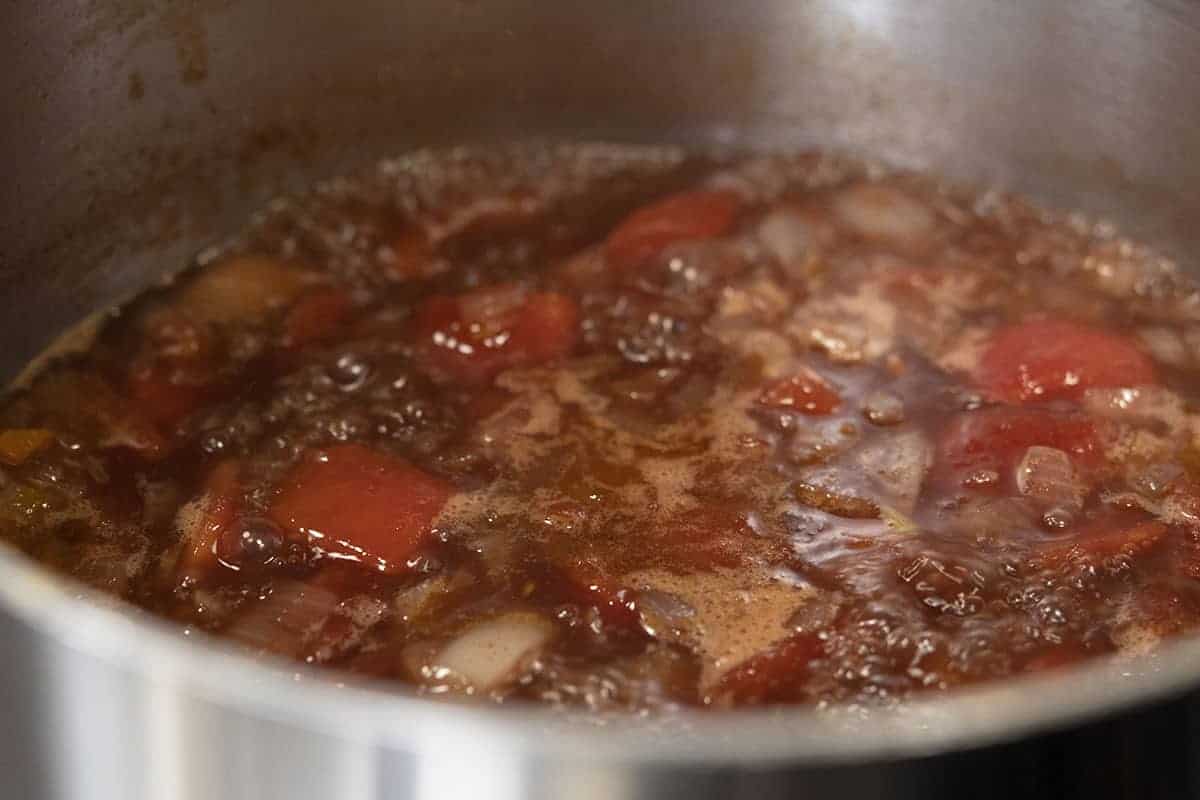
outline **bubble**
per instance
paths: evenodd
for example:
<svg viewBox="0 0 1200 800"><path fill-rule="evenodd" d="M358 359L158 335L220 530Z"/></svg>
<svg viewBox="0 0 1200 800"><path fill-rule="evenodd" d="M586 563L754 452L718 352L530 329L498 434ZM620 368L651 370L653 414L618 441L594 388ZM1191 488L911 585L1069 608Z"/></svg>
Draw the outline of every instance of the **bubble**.
<svg viewBox="0 0 1200 800"><path fill-rule="evenodd" d="M360 355L352 352L347 352L338 357L335 363L327 368L327 374L332 381L345 391L353 391L361 387L370 376L371 368L370 362Z"/></svg>
<svg viewBox="0 0 1200 800"><path fill-rule="evenodd" d="M1070 511L1060 508L1053 508L1045 512L1042 519L1043 525L1048 528L1054 530L1062 530L1071 526L1074 522L1074 516Z"/></svg>
<svg viewBox="0 0 1200 800"><path fill-rule="evenodd" d="M218 558L234 567L259 566L270 564L278 558L285 543L283 531L270 519L255 516L243 518L236 524L227 528L218 541Z"/></svg>

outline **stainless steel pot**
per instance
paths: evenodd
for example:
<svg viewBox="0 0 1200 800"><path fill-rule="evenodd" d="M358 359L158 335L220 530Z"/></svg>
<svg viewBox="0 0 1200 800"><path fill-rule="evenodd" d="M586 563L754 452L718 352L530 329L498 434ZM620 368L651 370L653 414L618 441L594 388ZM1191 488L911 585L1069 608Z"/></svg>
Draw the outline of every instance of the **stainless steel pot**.
<svg viewBox="0 0 1200 800"><path fill-rule="evenodd" d="M3 13L0 142L7 166L0 187L0 368L11 373L65 325L132 292L232 227L270 194L417 146L535 135L789 147L815 144L869 153L1116 219L1130 232L1158 242L1191 270L1200 239L1200 6L1183 2L1036 2L832 0L729 3L718 0L636 3L440 0L280 3L46 0L7 5ZM673 721L571 721L530 711L482 710L431 704L362 686L341 686L282 665L253 663L83 593L6 552L0 554L0 788L6 798L203 798L832 797L1178 797L1200 793L1196 689L1200 684L1200 640L1179 641L1152 655L915 703L905 713L830 721L804 711L687 716Z"/></svg>

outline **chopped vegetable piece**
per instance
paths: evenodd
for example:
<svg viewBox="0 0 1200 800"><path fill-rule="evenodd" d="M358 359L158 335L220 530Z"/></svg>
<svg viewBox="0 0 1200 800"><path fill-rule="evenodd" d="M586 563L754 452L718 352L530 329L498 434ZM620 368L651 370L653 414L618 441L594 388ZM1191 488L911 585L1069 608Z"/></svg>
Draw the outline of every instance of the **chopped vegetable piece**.
<svg viewBox="0 0 1200 800"><path fill-rule="evenodd" d="M545 292L529 292L516 286L498 286L474 291L457 297L437 296L428 299L418 311L414 326L424 360L438 375L474 384L487 383L498 373L509 368L542 363L568 354L577 342L579 312L576 303L565 295Z"/></svg>
<svg viewBox="0 0 1200 800"><path fill-rule="evenodd" d="M843 223L865 238L881 240L900 246L914 246L925 244L935 228L936 219L931 209L905 192L896 188L867 183L860 183L839 192L833 202L834 211Z"/></svg>
<svg viewBox="0 0 1200 800"><path fill-rule="evenodd" d="M47 447L54 439L54 433L46 429L10 429L0 431L0 462L10 466L18 466L28 460L31 456Z"/></svg>
<svg viewBox="0 0 1200 800"><path fill-rule="evenodd" d="M1100 561L1119 557L1133 558L1151 550L1163 541L1169 528L1164 524L1154 520L1118 530L1091 535L1079 535L1066 542L1056 542L1042 548L1038 554L1039 561L1048 568L1059 568L1079 560Z"/></svg>
<svg viewBox="0 0 1200 800"><path fill-rule="evenodd" d="M860 471L870 479L881 495L897 509L905 513L913 511L933 458L931 445L925 436L917 431L907 430L878 435L855 455L855 463Z"/></svg>
<svg viewBox="0 0 1200 800"><path fill-rule="evenodd" d="M977 377L982 386L998 399L1014 402L1045 401L1059 399L1078 399L1089 388L1114 387L1133 387L1157 384L1158 378L1153 362L1131 341L1117 334L1072 322L1052 320L1033 320L1002 329L994 335L981 360Z"/></svg>
<svg viewBox="0 0 1200 800"><path fill-rule="evenodd" d="M741 203L736 193L725 191L698 190L669 196L634 212L612 231L606 242L606 255L610 264L621 270L636 269L671 244L678 242L713 238L725 233L734 225Z"/></svg>
<svg viewBox="0 0 1200 800"><path fill-rule="evenodd" d="M585 606L594 607L606 624L622 628L634 628L637 623L636 594L600 567L595 561L585 558L573 558L558 565L567 583L567 594L572 600Z"/></svg>
<svg viewBox="0 0 1200 800"><path fill-rule="evenodd" d="M397 458L391 457L357 444L343 444L310 456L289 473L270 508L270 517L287 530L298 532L330 558L350 561L385 573L404 569L406 561L416 553L429 535L432 522L455 489L449 484Z"/></svg>
<svg viewBox="0 0 1200 800"><path fill-rule="evenodd" d="M336 593L314 581L281 580L274 584L268 596L251 604L225 631L226 635L253 648L282 656L295 657L305 653L321 633L324 626L338 608L340 599Z"/></svg>
<svg viewBox="0 0 1200 800"><path fill-rule="evenodd" d="M268 311L285 306L304 289L307 278L306 273L277 260L258 256L235 256L224 261L200 268L187 284L178 301L179 309L196 321L224 325L256 320Z"/></svg>
<svg viewBox="0 0 1200 800"><path fill-rule="evenodd" d="M516 677L520 671L554 636L554 627L548 620L536 614L525 612L512 612L475 624L457 637L434 658L430 671L436 673L441 670L447 670L464 680L472 690L483 692L495 690Z"/></svg>
<svg viewBox="0 0 1200 800"><path fill-rule="evenodd" d="M951 421L943 435L940 449L943 463L959 471L959 476L990 470L1006 476L1030 447L1039 446L1054 448L1067 453L1079 468L1095 467L1103 455L1096 423L1082 414L1041 409L1000 406L960 414Z"/></svg>
<svg viewBox="0 0 1200 800"><path fill-rule="evenodd" d="M220 539L234 523L240 502L239 465L235 460L218 463L209 473L200 496L181 509L176 521L181 535L182 547L176 569L176 574L182 582L189 585L201 582L210 577L219 564L217 548Z"/></svg>
<svg viewBox="0 0 1200 800"><path fill-rule="evenodd" d="M710 702L720 706L753 705L782 700L795 700L801 693L810 662L822 656L823 646L818 634L797 633L754 656L725 673L709 695Z"/></svg>
<svg viewBox="0 0 1200 800"><path fill-rule="evenodd" d="M789 409L811 415L827 415L836 410L841 402L836 391L820 376L810 370L805 370L792 376L769 384L759 396L758 402L762 405L774 408Z"/></svg>
<svg viewBox="0 0 1200 800"><path fill-rule="evenodd" d="M129 389L130 397L139 412L143 414L161 430L168 432L172 430L189 415L203 404L207 398L206 387L181 381L165 370L151 366L137 369L129 377Z"/></svg>
<svg viewBox="0 0 1200 800"><path fill-rule="evenodd" d="M283 340L285 346L296 348L312 343L325 341L334 336L352 310L352 299L346 291L331 286L306 293L289 310L283 322Z"/></svg>

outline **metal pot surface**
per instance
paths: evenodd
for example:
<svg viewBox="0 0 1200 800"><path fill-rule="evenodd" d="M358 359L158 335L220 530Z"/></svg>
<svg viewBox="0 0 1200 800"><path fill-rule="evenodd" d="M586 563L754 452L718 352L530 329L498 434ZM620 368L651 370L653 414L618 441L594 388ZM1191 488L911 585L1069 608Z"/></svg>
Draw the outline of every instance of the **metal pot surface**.
<svg viewBox="0 0 1200 800"><path fill-rule="evenodd" d="M225 233L270 196L414 147L537 136L773 148L832 147L1029 194L1044 203L1106 217L1196 269L1200 231L1200 7L1180 0L1017 3L862 0L624 3L444 0L272 3L255 0L113 0L73 3L47 0L5 8L0 146L8 162L0 189L0 369L10 376L58 332L90 311L123 299ZM6 552L0 554L0 710L0 789L11 798L403 798L1012 797L1181 797L1200 793L1198 705L1200 640L1181 640L1142 660L1106 663L914 703L903 713L832 723L804 710L580 722L531 711L466 708L417 700L365 686L343 686L284 665L253 663L210 641L187 641L172 629L91 596Z"/></svg>

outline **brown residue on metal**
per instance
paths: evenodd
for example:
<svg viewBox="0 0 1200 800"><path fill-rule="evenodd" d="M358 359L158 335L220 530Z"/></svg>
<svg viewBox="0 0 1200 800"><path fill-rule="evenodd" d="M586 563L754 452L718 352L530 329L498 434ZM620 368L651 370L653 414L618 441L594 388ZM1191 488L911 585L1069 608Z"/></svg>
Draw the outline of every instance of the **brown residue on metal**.
<svg viewBox="0 0 1200 800"><path fill-rule="evenodd" d="M145 87L144 80L139 71L134 71L129 74L128 81L128 95L131 100L136 102L142 99L145 93Z"/></svg>
<svg viewBox="0 0 1200 800"><path fill-rule="evenodd" d="M194 84L202 81L208 76L209 62L207 31L204 20L204 14L188 4L178 4L169 6L163 15L162 22L164 28L173 41L180 72L180 79L185 84Z"/></svg>
<svg viewBox="0 0 1200 800"><path fill-rule="evenodd" d="M110 2L93 2L86 8L87 22L72 41L72 53L79 53L107 40L124 39L128 41L127 52L131 53L149 40L167 38L173 43L181 82L188 85L200 83L209 75L209 46L205 20L208 15L229 4L229 0L210 0L206 2L173 3L166 0L114 0ZM130 97L136 100L131 87Z"/></svg>

